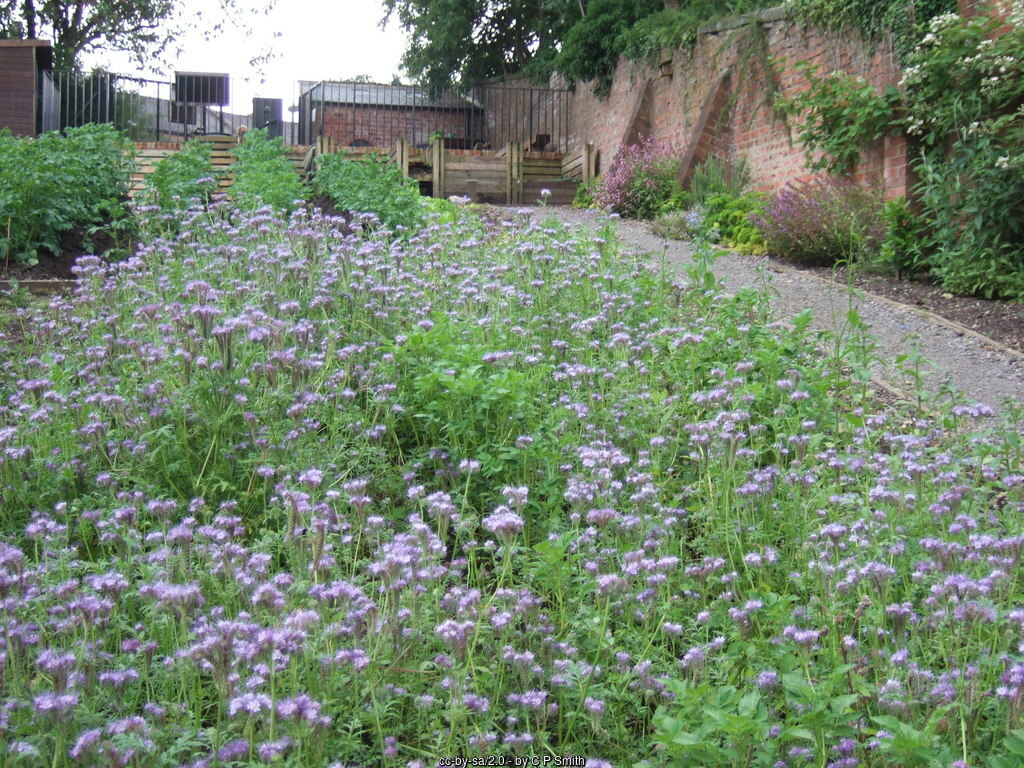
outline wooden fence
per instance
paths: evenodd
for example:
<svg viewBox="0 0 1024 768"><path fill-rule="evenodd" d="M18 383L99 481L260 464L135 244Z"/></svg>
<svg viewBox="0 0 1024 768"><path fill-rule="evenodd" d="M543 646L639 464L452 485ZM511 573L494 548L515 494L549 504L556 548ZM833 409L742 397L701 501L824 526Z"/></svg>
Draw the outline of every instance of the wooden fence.
<svg viewBox="0 0 1024 768"><path fill-rule="evenodd" d="M565 205L571 203L579 184L590 180L596 176L596 152L592 143L575 153L527 151L522 144L508 143L500 151L453 149L446 147L443 139L437 139L425 148L414 148L408 140L399 140L394 147L337 147L329 136L319 137L314 145L287 147L288 155L301 175L315 169L317 156L342 151L354 161L376 156L398 165L403 175L420 183L422 189L432 197L446 198L452 196L468 197L475 202L502 204L530 204L544 199L548 205ZM132 195L135 196L145 188L145 180L161 159L180 150L182 142L140 142L135 144L138 166L132 180ZM231 151L238 141L234 136L204 136L196 139L212 143L212 161L222 189L231 185L230 167L234 161Z"/></svg>
<svg viewBox="0 0 1024 768"><path fill-rule="evenodd" d="M176 141L166 142L135 142L136 164L129 193L134 199L145 189L146 177L154 171L157 163L164 158L180 150L184 142ZM230 150L238 144L239 139L233 136L220 135L212 136L194 136L194 140L211 143L211 161L214 169L218 176L220 189L226 189L232 182L230 166L236 161ZM309 148L302 146L286 146L288 159L295 164L297 171L304 176L308 164Z"/></svg>
<svg viewBox="0 0 1024 768"><path fill-rule="evenodd" d="M425 192L434 197L445 198L452 196L468 197L475 202L502 204L534 203L542 199L553 206L570 204L580 183L593 179L596 175L597 152L591 143L574 153L528 151L519 143L508 143L500 151L455 149L447 147L443 138L435 139L427 148L414 148L408 140L399 140L394 147L336 147L330 137L322 137L315 146L315 155L342 151L355 160L375 155L399 166L403 175L420 183Z"/></svg>

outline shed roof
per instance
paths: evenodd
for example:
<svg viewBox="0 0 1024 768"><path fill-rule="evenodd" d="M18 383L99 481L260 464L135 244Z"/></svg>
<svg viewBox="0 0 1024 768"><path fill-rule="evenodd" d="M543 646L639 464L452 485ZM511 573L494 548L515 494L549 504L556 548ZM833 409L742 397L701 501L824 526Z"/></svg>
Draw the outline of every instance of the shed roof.
<svg viewBox="0 0 1024 768"><path fill-rule="evenodd" d="M36 61L38 66L42 69L51 69L53 61L52 49L52 45L50 41L38 39L4 39L0 41L0 47L9 48L32 48L36 49Z"/></svg>
<svg viewBox="0 0 1024 768"><path fill-rule="evenodd" d="M406 107L467 110L482 109L482 105L469 98L447 90L440 95L432 96L429 90L417 86L354 82L334 82L322 81L318 83L303 83L309 87L304 90L304 95L317 102L352 105Z"/></svg>

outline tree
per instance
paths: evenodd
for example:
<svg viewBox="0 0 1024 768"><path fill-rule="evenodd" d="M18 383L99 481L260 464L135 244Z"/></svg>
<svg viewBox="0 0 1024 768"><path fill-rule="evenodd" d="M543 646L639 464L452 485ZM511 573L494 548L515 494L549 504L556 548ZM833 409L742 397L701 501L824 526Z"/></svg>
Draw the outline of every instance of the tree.
<svg viewBox="0 0 1024 768"><path fill-rule="evenodd" d="M596 89L599 94L606 93L610 86L617 62L624 49L625 36L637 21L652 15L662 8L662 0L592 0L588 7L586 16L574 25L566 32L557 62L557 67L571 85L579 81L597 80Z"/></svg>
<svg viewBox="0 0 1024 768"><path fill-rule="evenodd" d="M174 11L174 0L0 0L0 30L8 37L49 38L54 42L54 66L58 69L74 69L82 52L98 47L118 51L126 51L141 61L146 55L161 51L168 40L162 29Z"/></svg>
<svg viewBox="0 0 1024 768"><path fill-rule="evenodd" d="M395 16L410 38L402 62L407 73L419 82L432 87L446 86L455 83L472 84L491 77L524 71L544 75L557 55L557 48L565 33L585 12L585 0L383 0L385 14L382 25Z"/></svg>
<svg viewBox="0 0 1024 768"><path fill-rule="evenodd" d="M43 38L52 40L54 47L54 68L59 69L77 69L83 52L99 49L128 53L141 64L165 51L177 36L186 19L180 18L183 7L183 0L0 0L0 38ZM197 12L191 13L186 23L206 25L212 35L223 29L225 23L233 23L244 28L243 15L251 9L240 9L235 0L222 0L209 6L205 15L212 17L213 24L197 18ZM275 0L261 0L260 10L267 13Z"/></svg>

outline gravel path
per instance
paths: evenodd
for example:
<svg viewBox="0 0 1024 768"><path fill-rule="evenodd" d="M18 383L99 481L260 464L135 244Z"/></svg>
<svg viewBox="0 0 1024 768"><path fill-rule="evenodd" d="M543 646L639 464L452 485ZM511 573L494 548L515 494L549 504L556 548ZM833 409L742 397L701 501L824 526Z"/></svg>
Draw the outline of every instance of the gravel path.
<svg viewBox="0 0 1024 768"><path fill-rule="evenodd" d="M916 339L922 355L928 361L923 380L924 388L937 392L947 381L970 402L981 402L998 409L1008 399L1024 403L1024 355L1016 354L957 325L924 313L915 308L870 295L861 295L853 300L876 342L874 353L879 360L872 370L876 377L905 392L912 392L915 385L893 364L896 358L912 351L912 340ZM715 262L714 270L730 294L746 286L762 288L767 277L772 310L779 319L787 319L808 308L813 312L813 328L838 333L842 328L849 305L847 288L779 264L774 260L723 251ZM683 280L694 249L693 243L666 240L653 234L640 222L620 220L616 228L623 245L648 251L656 258L664 258ZM543 212L556 215L563 221L592 229L602 225L604 217L598 212L552 206Z"/></svg>

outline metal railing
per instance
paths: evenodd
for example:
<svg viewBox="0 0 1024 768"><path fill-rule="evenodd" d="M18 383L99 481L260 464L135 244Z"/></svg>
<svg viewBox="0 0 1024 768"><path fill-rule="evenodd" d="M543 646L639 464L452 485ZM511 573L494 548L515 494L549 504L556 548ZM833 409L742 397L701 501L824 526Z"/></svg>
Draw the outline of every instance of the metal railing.
<svg viewBox="0 0 1024 768"><path fill-rule="evenodd" d="M280 100L256 99L259 116L234 114L214 102L224 99L221 95L205 94L202 87L189 87L183 98L178 99L174 83L103 72L88 74L71 71L52 70L43 72L38 122L40 132L63 129L90 123L110 123L124 131L135 141L171 141L211 134L238 134L239 130L267 126L272 136L281 136L286 144L296 144L296 126L281 119Z"/></svg>
<svg viewBox="0 0 1024 768"><path fill-rule="evenodd" d="M442 137L449 149L499 149L509 142L534 150L564 152L568 150L571 92L490 83L463 90L447 89L439 92L416 86L337 81L300 82L296 106L288 110L296 114L296 122L283 119L282 99L253 99L253 116L228 112L220 104L227 101L227 80L213 84L202 76L179 73L174 83L103 72L89 74L55 70L43 72L38 120L40 132L94 123L111 123L137 141L174 141L205 134L238 134L243 129L266 126L272 136L281 136L286 144L310 145L321 137L330 136L336 145L390 147L405 138L415 147L427 147L435 137Z"/></svg>
<svg viewBox="0 0 1024 768"><path fill-rule="evenodd" d="M298 142L311 145L319 137L329 136L340 146L392 146L400 139L407 139L414 147L425 148L436 137L443 137L447 147L453 149L498 149L508 142L518 143L530 149L565 152L568 147L571 92L562 90L518 87L495 84L475 86L464 90L448 89L437 91L411 85L392 85L346 81L300 82L298 105Z"/></svg>

